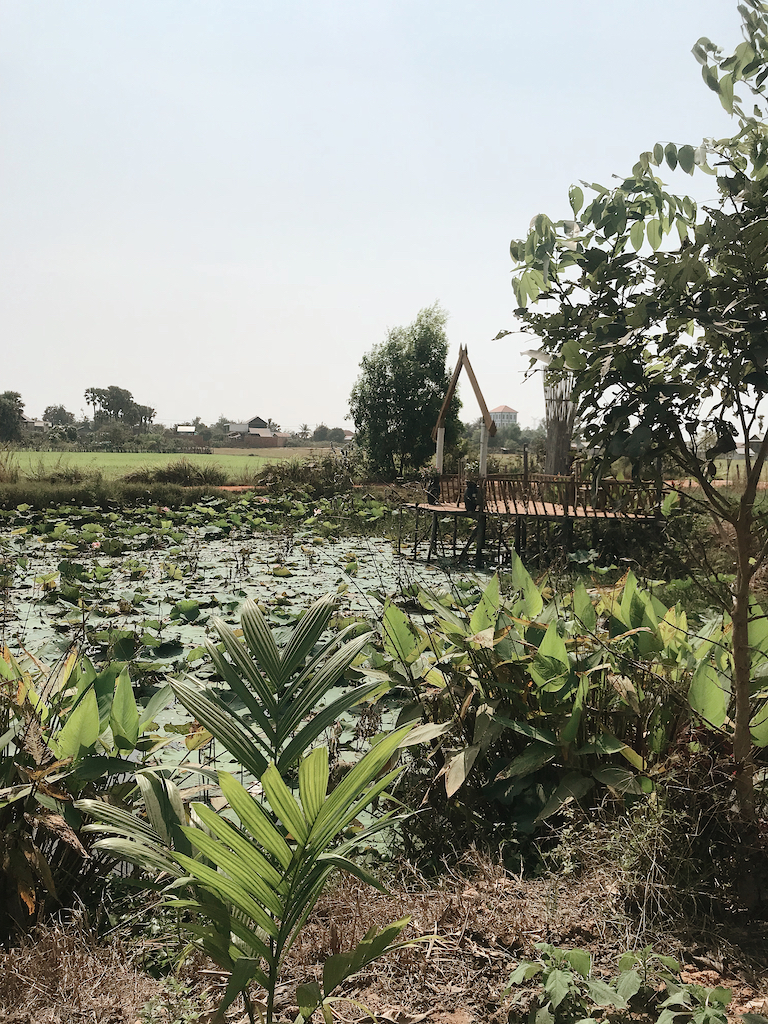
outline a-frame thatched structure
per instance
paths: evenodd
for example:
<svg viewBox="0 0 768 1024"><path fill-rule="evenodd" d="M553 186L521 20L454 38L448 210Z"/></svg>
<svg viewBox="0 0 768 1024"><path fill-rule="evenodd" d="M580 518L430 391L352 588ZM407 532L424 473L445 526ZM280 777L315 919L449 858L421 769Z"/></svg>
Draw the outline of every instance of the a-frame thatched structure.
<svg viewBox="0 0 768 1024"><path fill-rule="evenodd" d="M483 422L481 427L479 475L483 478L486 474L487 464L488 438L496 434L496 425L488 409L468 357L466 345L459 348L459 357L431 436L436 443L436 473L441 474L443 470L445 423L450 406L462 369L465 368L481 411Z"/></svg>

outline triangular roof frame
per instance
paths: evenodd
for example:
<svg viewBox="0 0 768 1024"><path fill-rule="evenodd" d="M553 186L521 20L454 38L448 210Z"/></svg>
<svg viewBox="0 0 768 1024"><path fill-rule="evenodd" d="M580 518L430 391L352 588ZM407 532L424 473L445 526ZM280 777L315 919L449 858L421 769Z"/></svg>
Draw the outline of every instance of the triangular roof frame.
<svg viewBox="0 0 768 1024"><path fill-rule="evenodd" d="M444 427L448 412L458 381L463 366L465 368L480 408L483 420L490 436L494 436L497 431L496 425L488 409L474 373L468 358L466 346L460 346L458 360L448 389L439 413L437 421L432 433L433 440L437 440L437 433L440 428Z"/></svg>

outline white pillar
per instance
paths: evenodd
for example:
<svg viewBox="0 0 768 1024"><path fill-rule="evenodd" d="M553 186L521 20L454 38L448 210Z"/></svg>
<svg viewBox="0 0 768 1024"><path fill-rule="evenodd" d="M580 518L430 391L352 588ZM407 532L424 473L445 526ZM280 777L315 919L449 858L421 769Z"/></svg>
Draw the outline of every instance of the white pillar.
<svg viewBox="0 0 768 1024"><path fill-rule="evenodd" d="M482 422L480 430L480 444L479 473L480 477L485 477L487 473L488 437L488 429L484 421Z"/></svg>
<svg viewBox="0 0 768 1024"><path fill-rule="evenodd" d="M437 431L435 465L437 474L441 475L443 473L444 451L445 429L444 427L439 427Z"/></svg>

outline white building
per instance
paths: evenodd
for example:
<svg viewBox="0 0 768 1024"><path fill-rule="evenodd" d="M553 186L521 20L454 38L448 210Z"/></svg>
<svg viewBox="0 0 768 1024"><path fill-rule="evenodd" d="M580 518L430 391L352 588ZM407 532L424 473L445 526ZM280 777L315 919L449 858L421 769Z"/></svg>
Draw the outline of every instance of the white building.
<svg viewBox="0 0 768 1024"><path fill-rule="evenodd" d="M517 424L518 420L518 412L507 405L501 405L489 411L498 429L502 429Z"/></svg>

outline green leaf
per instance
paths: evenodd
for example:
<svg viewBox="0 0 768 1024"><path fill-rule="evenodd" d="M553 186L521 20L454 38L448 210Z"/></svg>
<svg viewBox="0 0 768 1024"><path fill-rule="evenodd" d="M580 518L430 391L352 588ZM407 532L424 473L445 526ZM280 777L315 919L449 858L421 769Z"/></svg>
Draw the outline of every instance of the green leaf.
<svg viewBox="0 0 768 1024"><path fill-rule="evenodd" d="M69 715L59 733L51 738L51 744L58 758L70 757L77 759L94 747L99 735L99 710L96 695L93 688L89 688Z"/></svg>
<svg viewBox="0 0 768 1024"><path fill-rule="evenodd" d="M445 779L446 794L450 799L464 783L470 772L481 749L480 744L474 744L464 748L454 755L448 763Z"/></svg>
<svg viewBox="0 0 768 1024"><path fill-rule="evenodd" d="M651 219L647 224L646 229L648 241L654 251L658 250L662 239L662 230L660 221L656 219Z"/></svg>
<svg viewBox="0 0 768 1024"><path fill-rule="evenodd" d="M596 611L591 599L583 582L580 579L575 588L573 594L573 598L574 614L586 631L591 632L595 631L597 620Z"/></svg>
<svg viewBox="0 0 768 1024"><path fill-rule="evenodd" d="M623 1000L627 1002L639 991L642 986L643 982L641 977L637 971L633 969L622 970L616 982L616 991Z"/></svg>
<svg viewBox="0 0 768 1024"><path fill-rule="evenodd" d="M678 150L677 155L678 161L680 166L685 173L693 174L695 167L695 151L693 147L689 145L684 145Z"/></svg>
<svg viewBox="0 0 768 1024"><path fill-rule="evenodd" d="M328 747L317 747L302 760L299 767L299 787L302 806L307 820L311 824L315 820L321 809L326 796L329 776L328 755Z"/></svg>
<svg viewBox="0 0 768 1024"><path fill-rule="evenodd" d="M597 1006L615 1006L618 1008L625 1008L627 1004L625 1000L620 996L616 990L606 983L598 979L587 980L587 989L592 1000Z"/></svg>
<svg viewBox="0 0 768 1024"><path fill-rule="evenodd" d="M656 143L653 150L653 157L654 163L658 166L662 163L664 156L664 146L660 143Z"/></svg>
<svg viewBox="0 0 768 1024"><path fill-rule="evenodd" d="M494 574L483 591L480 601L474 609L470 620L469 627L471 634L475 635L487 629L495 628L498 616L500 601L498 574Z"/></svg>
<svg viewBox="0 0 768 1024"><path fill-rule="evenodd" d="M554 759L557 753L556 749L546 744L534 742L530 744L497 775L498 780L507 778L524 777L535 772L540 768Z"/></svg>
<svg viewBox="0 0 768 1024"><path fill-rule="evenodd" d="M244 788L234 777L222 770L218 775L220 787L230 806L250 833L269 854L287 871L293 856L291 849L283 837L277 830L264 809Z"/></svg>
<svg viewBox="0 0 768 1024"><path fill-rule="evenodd" d="M635 252L639 251L643 244L645 236L645 225L643 220L636 220L632 225L630 232L630 242Z"/></svg>
<svg viewBox="0 0 768 1024"><path fill-rule="evenodd" d="M582 353L578 341L572 340L566 342L562 347L562 354L566 364L569 369L576 372L584 370L588 365L587 360Z"/></svg>
<svg viewBox="0 0 768 1024"><path fill-rule="evenodd" d="M569 994L571 977L569 973L556 968L549 972L544 983L544 988L553 1009L556 1009L560 1004Z"/></svg>
<svg viewBox="0 0 768 1024"><path fill-rule="evenodd" d="M410 621L402 611L387 599L384 609L382 620L382 632L384 648L395 660L405 665L412 663L420 652L419 638L414 634Z"/></svg>
<svg viewBox="0 0 768 1024"><path fill-rule="evenodd" d="M187 817L179 791L175 784L159 772L151 769L146 769L136 773L136 781L143 798L147 815L152 826L165 844L190 855L191 850L182 830L182 826L186 826Z"/></svg>
<svg viewBox="0 0 768 1024"><path fill-rule="evenodd" d="M629 793L638 795L643 793L642 780L636 774L626 769L612 766L606 766L594 770L592 775L600 782L623 794Z"/></svg>
<svg viewBox="0 0 768 1024"><path fill-rule="evenodd" d="M260 781L266 798L274 813L299 844L305 845L309 834L309 826L301 808L294 798L274 764L270 764L267 770L262 776Z"/></svg>
<svg viewBox="0 0 768 1024"><path fill-rule="evenodd" d="M761 705L753 716L750 722L750 731L753 743L758 747L764 747L768 746L768 702Z"/></svg>
<svg viewBox="0 0 768 1024"><path fill-rule="evenodd" d="M704 722L718 729L722 727L726 719L729 696L721 677L714 667L707 662L701 661L697 667L692 678L688 693L689 703L693 711L700 715Z"/></svg>
<svg viewBox="0 0 768 1024"><path fill-rule="evenodd" d="M733 75L729 74L725 74L720 79L718 83L718 92L722 106L729 114L733 114L734 108Z"/></svg>
<svg viewBox="0 0 768 1024"><path fill-rule="evenodd" d="M584 978L588 978L592 969L592 958L590 953L585 950L579 949L571 949L566 954L566 959L573 969Z"/></svg>
<svg viewBox="0 0 768 1024"><path fill-rule="evenodd" d="M555 813L572 800L577 801L594 787L594 779L579 772L570 772L559 784L557 788L537 817L537 821L543 820Z"/></svg>
<svg viewBox="0 0 768 1024"><path fill-rule="evenodd" d="M307 1022L314 1011L320 1004L322 1000L322 995L319 984L315 982L303 984L298 986L296 993L297 1004L301 1015Z"/></svg>
<svg viewBox="0 0 768 1024"><path fill-rule="evenodd" d="M582 189L578 186L571 186L569 190L569 200L571 208L576 217L584 205L584 194Z"/></svg>
<svg viewBox="0 0 768 1024"><path fill-rule="evenodd" d="M135 749L139 733L139 715L127 666L119 674L116 683L110 714L110 723L115 744L118 749L130 751Z"/></svg>
<svg viewBox="0 0 768 1024"><path fill-rule="evenodd" d="M675 145L671 143L668 143L664 150L664 156L667 164L671 170L675 170L678 162L677 149Z"/></svg>

